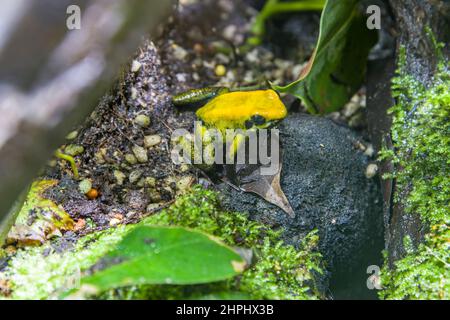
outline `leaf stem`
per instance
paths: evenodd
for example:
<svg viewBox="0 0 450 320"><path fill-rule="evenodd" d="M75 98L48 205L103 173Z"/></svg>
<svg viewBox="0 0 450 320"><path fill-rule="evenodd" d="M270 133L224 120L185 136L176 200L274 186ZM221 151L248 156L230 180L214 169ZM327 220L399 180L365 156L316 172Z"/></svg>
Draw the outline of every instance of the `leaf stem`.
<svg viewBox="0 0 450 320"><path fill-rule="evenodd" d="M289 2L279 2L279 0L268 0L263 8L256 18L256 19L252 27L252 32L254 36L248 39L248 43L253 45L257 45L261 43L261 38L265 32L265 23L267 19L274 15L282 13L291 12L323 10L326 0L300 0Z"/></svg>
<svg viewBox="0 0 450 320"><path fill-rule="evenodd" d="M64 160L70 163L74 176L75 179L78 179L79 177L78 169L76 163L75 164L75 159L71 156L63 153L58 150L54 152L56 157Z"/></svg>

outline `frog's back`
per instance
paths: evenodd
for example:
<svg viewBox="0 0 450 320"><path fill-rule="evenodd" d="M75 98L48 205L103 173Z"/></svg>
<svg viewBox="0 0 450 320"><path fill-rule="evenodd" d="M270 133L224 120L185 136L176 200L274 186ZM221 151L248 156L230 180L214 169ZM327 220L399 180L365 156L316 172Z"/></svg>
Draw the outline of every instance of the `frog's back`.
<svg viewBox="0 0 450 320"><path fill-rule="evenodd" d="M205 122L217 126L225 126L225 124L230 124L226 126L243 127L246 120L255 115L259 115L270 121L283 119L286 115L287 111L284 105L275 91L269 89L267 90L245 91L232 92L219 95L210 101L196 112L197 116Z"/></svg>

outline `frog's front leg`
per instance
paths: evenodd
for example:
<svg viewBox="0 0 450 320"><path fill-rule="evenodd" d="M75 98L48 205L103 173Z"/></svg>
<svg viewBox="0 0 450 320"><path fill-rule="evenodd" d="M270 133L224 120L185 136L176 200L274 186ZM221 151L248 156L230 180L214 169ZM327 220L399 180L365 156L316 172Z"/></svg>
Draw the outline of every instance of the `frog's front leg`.
<svg viewBox="0 0 450 320"><path fill-rule="evenodd" d="M209 129L198 120L195 124L194 133L189 133L178 138L175 142L182 148L184 155L183 154L184 162L191 164L199 165L202 169L207 170L211 169L215 159L216 144L221 142L217 140L217 135L213 134L216 129Z"/></svg>
<svg viewBox="0 0 450 320"><path fill-rule="evenodd" d="M245 148L245 144L246 136L245 134L239 131L235 132L233 129L231 132L232 136L228 135L227 137L227 154L226 152L227 159L227 163L231 164L234 163L234 160L238 152L241 148ZM229 140L231 140L229 144L228 142Z"/></svg>

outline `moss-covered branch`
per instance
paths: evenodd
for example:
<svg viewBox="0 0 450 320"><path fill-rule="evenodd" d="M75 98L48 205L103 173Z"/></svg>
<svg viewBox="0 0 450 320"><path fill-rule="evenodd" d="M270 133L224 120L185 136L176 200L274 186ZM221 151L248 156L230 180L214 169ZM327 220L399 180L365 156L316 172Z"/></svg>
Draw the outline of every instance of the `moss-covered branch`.
<svg viewBox="0 0 450 320"><path fill-rule="evenodd" d="M385 290L381 292L381 297L389 299L450 299L450 212L449 208L450 180L449 160L450 156L450 75L446 62L442 58L431 85L427 89L412 76L405 73L406 57L405 49L400 52L398 75L393 81L392 90L397 104L389 110L393 117L393 123L391 131L394 146L394 150L382 150L381 159L392 161L396 168L395 172L384 177L396 179L397 191L394 201L402 205L406 213L419 215L424 227L428 229L424 241L415 249L409 237L404 238L404 242L407 253L404 258L396 262L394 268L385 267L382 279Z"/></svg>

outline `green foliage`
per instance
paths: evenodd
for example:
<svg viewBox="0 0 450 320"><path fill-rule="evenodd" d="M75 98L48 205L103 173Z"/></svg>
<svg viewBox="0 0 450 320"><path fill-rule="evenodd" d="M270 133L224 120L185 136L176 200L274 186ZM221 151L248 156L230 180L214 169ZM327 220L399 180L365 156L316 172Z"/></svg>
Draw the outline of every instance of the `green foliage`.
<svg viewBox="0 0 450 320"><path fill-rule="evenodd" d="M172 206L161 214L150 217L143 223L161 225L178 225L191 228L217 236L229 245L252 249L256 257L256 263L239 277L208 287L172 288L170 294L174 297L186 297L186 295L198 295L216 291L239 291L255 299L315 299L319 297L315 282L314 273L321 273L321 254L317 251L318 237L314 231L305 238L303 244L299 250L280 241L280 233L272 230L266 226L249 220L241 213L220 211L219 199L216 193L196 186L193 192L180 199ZM159 290L155 289L150 291L154 294ZM162 298L168 297L165 293Z"/></svg>
<svg viewBox="0 0 450 320"><path fill-rule="evenodd" d="M403 260L397 261L394 270L384 269L383 284L386 290L381 293L382 298L399 299L438 299L450 297L450 252L449 237L450 211L448 205L448 196L450 192L450 93L450 77L446 64L442 60L431 86L427 89L403 70L406 62L405 48L401 48L398 76L393 80L392 89L397 104L389 110L393 117L393 123L391 131L394 146L394 150L384 150L380 155L380 160L390 160L398 169L384 178L395 178L398 190L395 201L402 203L407 213L420 214L422 222L430 228L425 240L417 249L407 246L408 254Z"/></svg>
<svg viewBox="0 0 450 320"><path fill-rule="evenodd" d="M118 226L116 228L90 234L83 237L77 241L73 248L64 252L53 249L58 247L58 243L46 241L42 247L28 247L19 249L16 254L10 257L8 267L0 271L0 279L4 279L10 281L12 285L12 299L45 299L58 298L61 293L70 289L77 285L82 270L87 270L99 260L103 256L110 251L112 246L121 241L121 240L128 231L135 226Z"/></svg>
<svg viewBox="0 0 450 320"><path fill-rule="evenodd" d="M449 242L450 236L450 229L448 225L442 224L440 225L434 225L431 233L427 235L424 243L420 244L418 249L411 252L403 259L398 261L395 265L395 270L383 270L382 278L382 282L386 289L380 292L381 298L388 299L442 299L446 300L450 299L450 246Z"/></svg>
<svg viewBox="0 0 450 320"><path fill-rule="evenodd" d="M53 236L60 234L60 230L73 230L74 222L67 212L60 206L45 197L44 192L49 188L56 184L57 180L37 180L32 183L25 197L24 201L16 206L13 211L9 213L12 225L8 233L8 228L1 228L0 235L0 243L3 243L3 239L6 238L6 242L15 243L20 246L39 245Z"/></svg>
<svg viewBox="0 0 450 320"><path fill-rule="evenodd" d="M322 13L319 38L313 55L298 80L291 83L286 86L273 86L274 90L285 93L289 93L301 99L307 107L309 112L323 114L338 110L345 105L362 84L365 75L367 56L372 46L376 43L377 33L373 30L369 30L365 24L366 19L358 10L359 0L350 0L346 1L336 0L328 0Z"/></svg>
<svg viewBox="0 0 450 320"><path fill-rule="evenodd" d="M255 255L251 266L240 275L232 279L199 285L135 285L106 291L98 298L115 299L168 299L209 298L218 297L229 299L243 298L286 299L320 299L314 275L321 272L321 257L317 249L318 236L314 233L304 239L303 243L297 250L280 242L279 233L264 225L248 220L244 214L220 210L218 194L195 186L192 192L179 198L172 206L158 214L146 218L137 225L120 226L84 236L75 243L73 248L62 253L54 250L55 243L46 242L42 247L37 247L20 249L10 260L8 267L0 272L0 279L6 279L12 283L12 299L44 299L58 297L64 292L73 287L80 275L86 274L100 259L106 255L131 232L141 226L181 226L214 235L230 246L251 249Z"/></svg>
<svg viewBox="0 0 450 320"><path fill-rule="evenodd" d="M302 250L296 251L292 246L284 246L282 242L279 242L274 245L267 237L258 252L259 262L242 277L240 285L241 289L245 292L253 292L253 299L264 299L268 297L275 299L312 298L311 294L314 293L314 280L313 272L322 273L318 263L319 255L314 253L314 249L318 244L318 237L314 231L304 239ZM293 284L298 283L298 287L292 287L286 286L280 291L280 284Z"/></svg>
<svg viewBox="0 0 450 320"><path fill-rule="evenodd" d="M144 284L193 284L213 282L226 279L235 276L243 271L246 263L236 252L206 234L192 231L178 227L161 227L139 226L126 235L122 241L92 268L96 271L91 275L81 279L81 283L90 285L101 291L119 287Z"/></svg>
<svg viewBox="0 0 450 320"><path fill-rule="evenodd" d="M450 191L450 172L449 168L450 150L450 96L448 92L450 87L450 76L443 64L435 78L435 82L431 88L427 90L411 76L403 75L395 78L392 85L393 95L398 103L388 111L393 115L392 135L395 150L385 150L381 153L380 160L389 159L400 169L392 174L400 190L409 190L409 196L405 204L407 212L418 212L424 220L430 223L439 223L443 221L449 221L448 198ZM401 74L402 68L397 71Z"/></svg>

